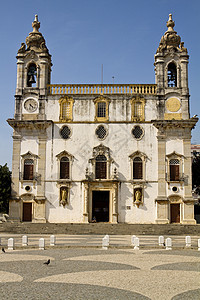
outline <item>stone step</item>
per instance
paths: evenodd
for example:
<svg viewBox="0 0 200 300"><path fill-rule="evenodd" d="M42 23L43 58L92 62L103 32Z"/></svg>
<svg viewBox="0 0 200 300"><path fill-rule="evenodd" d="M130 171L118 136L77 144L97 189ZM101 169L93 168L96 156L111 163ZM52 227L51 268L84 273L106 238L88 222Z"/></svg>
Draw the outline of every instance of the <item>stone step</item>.
<svg viewBox="0 0 200 300"><path fill-rule="evenodd" d="M193 235L200 235L200 225L193 225L171 224L126 224L118 223L120 224L97 223L82 224L50 223L41 224L35 223L5 222L0 224L0 233L29 234L79 234L99 234L132 235L184 235L188 234Z"/></svg>

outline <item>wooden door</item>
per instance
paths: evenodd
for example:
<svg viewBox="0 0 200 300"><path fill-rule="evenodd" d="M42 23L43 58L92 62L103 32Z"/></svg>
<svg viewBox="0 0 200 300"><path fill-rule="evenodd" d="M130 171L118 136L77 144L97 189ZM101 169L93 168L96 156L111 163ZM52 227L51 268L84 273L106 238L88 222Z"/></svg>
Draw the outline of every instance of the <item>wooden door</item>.
<svg viewBox="0 0 200 300"><path fill-rule="evenodd" d="M109 191L93 191L92 208L92 221L101 222L109 222Z"/></svg>
<svg viewBox="0 0 200 300"><path fill-rule="evenodd" d="M170 207L171 223L180 223L180 204L171 204Z"/></svg>
<svg viewBox="0 0 200 300"><path fill-rule="evenodd" d="M23 203L23 221L26 222L31 222L32 220L32 203Z"/></svg>

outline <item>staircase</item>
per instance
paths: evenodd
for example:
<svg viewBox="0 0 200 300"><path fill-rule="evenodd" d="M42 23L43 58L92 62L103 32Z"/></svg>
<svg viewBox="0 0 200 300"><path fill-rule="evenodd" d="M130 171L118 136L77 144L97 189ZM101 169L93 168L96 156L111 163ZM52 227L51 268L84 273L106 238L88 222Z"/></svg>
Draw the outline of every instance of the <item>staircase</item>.
<svg viewBox="0 0 200 300"><path fill-rule="evenodd" d="M29 223L13 222L8 222L0 223L0 233L19 234L70 234L74 235L89 234L98 234L103 235L107 234L112 235L162 235L185 235L187 234L200 236L200 225L165 224L125 224L121 223L117 224L101 223L77 224L65 223Z"/></svg>

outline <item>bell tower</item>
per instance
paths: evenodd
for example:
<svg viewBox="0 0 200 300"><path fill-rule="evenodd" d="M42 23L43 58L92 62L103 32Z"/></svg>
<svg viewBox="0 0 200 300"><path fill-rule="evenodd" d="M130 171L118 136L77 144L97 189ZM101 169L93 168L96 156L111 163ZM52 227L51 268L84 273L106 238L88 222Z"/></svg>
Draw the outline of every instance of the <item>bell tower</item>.
<svg viewBox="0 0 200 300"><path fill-rule="evenodd" d="M157 119L153 123L157 130L157 142L158 152L157 156L158 162L158 194L156 199L157 211L157 223L165 223L174 222L174 215L177 217L175 221L184 224L195 224L194 215L194 201L191 194L192 188L191 159L191 132L198 120L196 117L190 118L189 105L188 70L188 62L189 58L188 53L180 37L174 29L175 24L170 13L167 23L167 30L161 38L159 46L155 55L155 73L157 88Z"/></svg>
<svg viewBox="0 0 200 300"><path fill-rule="evenodd" d="M155 73L157 88L157 92L161 99L165 100L171 96L179 98L181 107L179 118L182 119L189 119L189 100L188 77L188 64L189 56L187 50L184 46L184 43L182 42L180 37L174 29L175 23L172 18L172 14L170 14L167 23L168 29L162 37L158 48L155 57ZM169 115L164 115L164 101L160 104L159 111L161 120ZM178 105L178 101L174 100L176 101Z"/></svg>
<svg viewBox="0 0 200 300"><path fill-rule="evenodd" d="M25 118L29 119L33 117L40 120L45 119L45 99L47 96L47 86L50 82L51 70L51 56L46 46L45 40L43 36L39 31L40 25L37 14L32 24L33 30L26 39L26 44L22 43L17 55L17 77L16 92L15 119L22 120Z"/></svg>

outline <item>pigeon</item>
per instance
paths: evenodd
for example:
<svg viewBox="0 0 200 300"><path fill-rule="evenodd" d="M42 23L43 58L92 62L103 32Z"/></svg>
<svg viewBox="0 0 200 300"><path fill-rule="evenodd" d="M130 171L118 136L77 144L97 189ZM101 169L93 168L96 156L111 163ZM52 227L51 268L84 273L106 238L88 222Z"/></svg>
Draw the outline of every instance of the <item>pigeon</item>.
<svg viewBox="0 0 200 300"><path fill-rule="evenodd" d="M45 262L44 263L44 264L49 265L50 263L50 259L49 259Z"/></svg>
<svg viewBox="0 0 200 300"><path fill-rule="evenodd" d="M4 248L2 246L2 252L5 253L6 252Z"/></svg>
<svg viewBox="0 0 200 300"><path fill-rule="evenodd" d="M165 247L166 246L164 241L163 246Z"/></svg>

